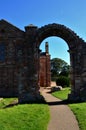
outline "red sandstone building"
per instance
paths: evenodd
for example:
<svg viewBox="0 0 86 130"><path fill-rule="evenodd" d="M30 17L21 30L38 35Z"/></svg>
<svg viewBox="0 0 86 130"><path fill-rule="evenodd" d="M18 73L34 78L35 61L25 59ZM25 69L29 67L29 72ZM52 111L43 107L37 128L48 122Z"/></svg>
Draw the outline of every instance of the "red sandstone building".
<svg viewBox="0 0 86 130"><path fill-rule="evenodd" d="M47 87L51 85L51 74L50 67L51 69L50 62L50 57L49 53L48 42L46 42L45 47L45 52L40 53L40 68L39 79L39 83L41 87Z"/></svg>

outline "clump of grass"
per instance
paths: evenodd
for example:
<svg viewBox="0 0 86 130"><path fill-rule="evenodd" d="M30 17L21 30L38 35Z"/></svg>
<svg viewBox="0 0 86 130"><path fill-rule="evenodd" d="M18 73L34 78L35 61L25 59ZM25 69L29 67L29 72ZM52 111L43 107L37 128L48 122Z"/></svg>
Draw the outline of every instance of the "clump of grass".
<svg viewBox="0 0 86 130"><path fill-rule="evenodd" d="M18 105L11 107L5 108L8 104L9 107L9 104L13 102L13 101L17 99L13 98L15 99L11 98L5 98L7 99L2 99L4 100L0 101L1 110L0 108L0 130L47 130L47 126L50 118L49 108L47 104L24 104ZM4 105L3 104L4 102ZM4 107L4 110L3 108Z"/></svg>
<svg viewBox="0 0 86 130"><path fill-rule="evenodd" d="M18 101L18 99L16 98L2 98L4 99L0 100L0 109L5 107L9 105L10 104L11 104L16 101L17 103Z"/></svg>

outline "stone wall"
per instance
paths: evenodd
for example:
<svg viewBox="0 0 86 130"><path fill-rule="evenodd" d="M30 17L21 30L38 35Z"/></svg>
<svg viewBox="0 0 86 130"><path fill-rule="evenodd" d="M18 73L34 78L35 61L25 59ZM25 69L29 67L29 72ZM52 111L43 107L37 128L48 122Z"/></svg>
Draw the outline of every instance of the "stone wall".
<svg viewBox="0 0 86 130"><path fill-rule="evenodd" d="M0 23L0 97L9 97L18 96L19 92L18 91L18 77L19 65L18 52L20 48L24 50L23 46L24 44L24 32L17 28L12 25L4 20L1 20ZM21 63L24 64L24 62ZM23 57L25 56L24 54Z"/></svg>

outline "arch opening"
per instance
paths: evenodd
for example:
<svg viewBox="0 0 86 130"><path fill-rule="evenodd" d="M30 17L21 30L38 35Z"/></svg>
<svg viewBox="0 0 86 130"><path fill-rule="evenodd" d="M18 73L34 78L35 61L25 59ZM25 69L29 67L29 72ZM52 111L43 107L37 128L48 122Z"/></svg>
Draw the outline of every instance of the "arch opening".
<svg viewBox="0 0 86 130"><path fill-rule="evenodd" d="M39 86L42 87L50 87L52 91L53 89L53 87L57 87L56 83L56 79L60 76L61 72L60 71L62 71L62 67L61 70L57 69L59 70L59 75L57 71L57 73L54 77L54 75L51 70L51 60L58 59L56 60L60 59L61 61L60 60L61 64L63 60L64 61L63 65L67 67L68 66L69 68L70 61L69 54L68 50L69 50L67 43L62 39L58 37L54 36L50 37L49 37L43 40L40 45L39 47L41 51L40 56L39 65L40 63L39 67L40 65L39 70ZM48 43L48 53L46 53L46 43ZM67 75L64 74L64 75L68 80L69 78L70 75L69 74Z"/></svg>
<svg viewBox="0 0 86 130"><path fill-rule="evenodd" d="M52 37L48 37L42 41L39 47L42 52L45 52L45 43L48 42L49 48L49 54L51 55L51 59L55 58L59 58L65 61L70 65L70 61L69 52L68 53L69 48L67 44L63 39L56 36L50 36Z"/></svg>

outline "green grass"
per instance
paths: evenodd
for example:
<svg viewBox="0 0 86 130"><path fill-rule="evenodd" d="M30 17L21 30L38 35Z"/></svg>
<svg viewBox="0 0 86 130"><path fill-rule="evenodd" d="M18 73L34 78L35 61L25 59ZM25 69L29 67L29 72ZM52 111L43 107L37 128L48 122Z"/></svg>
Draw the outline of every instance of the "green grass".
<svg viewBox="0 0 86 130"><path fill-rule="evenodd" d="M75 115L77 119L79 124L80 130L86 130L86 102L82 103L75 103L69 104L69 106ZM67 96L70 90L69 88L65 88L64 90L52 93L53 95L54 96L63 100L67 99Z"/></svg>
<svg viewBox="0 0 86 130"><path fill-rule="evenodd" d="M76 116L77 120L78 120L80 129L82 130L86 130L86 103L79 103L75 104L69 104L69 106Z"/></svg>
<svg viewBox="0 0 86 130"><path fill-rule="evenodd" d="M18 99L16 98L3 98L0 102L0 108L2 108L14 102L14 101L18 101Z"/></svg>
<svg viewBox="0 0 86 130"><path fill-rule="evenodd" d="M48 105L44 104L24 104L22 105L18 105L11 107L3 109L1 108L0 111L0 130L47 130L47 126L50 118L50 115ZM9 103L7 102L11 102L14 100L12 99L4 99L3 103L4 102L5 102L7 106ZM0 101L0 103L1 107L3 106L1 102L3 101ZM5 108L5 105L4 106Z"/></svg>
<svg viewBox="0 0 86 130"><path fill-rule="evenodd" d="M62 91L58 91L57 93L57 91L51 94L54 96L59 98L63 100L66 100L68 97L68 93L70 92L70 88L68 86L66 89L65 87Z"/></svg>

